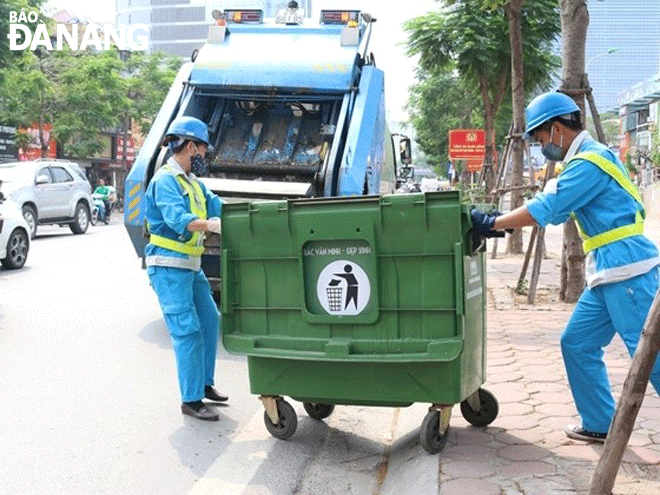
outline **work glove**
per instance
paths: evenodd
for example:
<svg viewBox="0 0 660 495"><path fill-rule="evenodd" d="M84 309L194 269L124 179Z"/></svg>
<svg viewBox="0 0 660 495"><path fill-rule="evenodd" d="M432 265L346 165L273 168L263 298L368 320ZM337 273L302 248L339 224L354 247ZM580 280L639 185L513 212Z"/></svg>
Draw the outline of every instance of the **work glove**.
<svg viewBox="0 0 660 495"><path fill-rule="evenodd" d="M497 231L493 230L496 217L500 215L500 213L496 211L491 214L487 214L479 209L476 208L471 210L471 217L474 233L483 237L490 238L497 235Z"/></svg>
<svg viewBox="0 0 660 495"><path fill-rule="evenodd" d="M220 218L216 217L212 217L207 220L207 229L208 231L220 234L221 232L221 222Z"/></svg>

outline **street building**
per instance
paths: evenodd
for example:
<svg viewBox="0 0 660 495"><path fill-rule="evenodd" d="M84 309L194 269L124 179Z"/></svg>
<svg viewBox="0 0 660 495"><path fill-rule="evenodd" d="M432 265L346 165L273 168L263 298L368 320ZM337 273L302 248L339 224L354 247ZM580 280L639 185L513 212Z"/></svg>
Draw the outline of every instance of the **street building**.
<svg viewBox="0 0 660 495"><path fill-rule="evenodd" d="M586 69L599 113L610 111L620 106L619 94L638 83L654 76L657 72L660 51L660 2L645 0L601 0L588 2L589 22L585 54Z"/></svg>
<svg viewBox="0 0 660 495"><path fill-rule="evenodd" d="M207 38L209 24L213 21L211 13L215 9L262 9L266 18L275 17L278 10L286 6L287 1L281 0L228 0L220 3L212 0L117 0L116 9L116 25L127 25L139 23L147 25L149 30L149 51L153 52L158 51L177 56L189 57L195 49L199 49ZM311 17L312 9L312 0L298 0L299 7L304 9L307 17Z"/></svg>

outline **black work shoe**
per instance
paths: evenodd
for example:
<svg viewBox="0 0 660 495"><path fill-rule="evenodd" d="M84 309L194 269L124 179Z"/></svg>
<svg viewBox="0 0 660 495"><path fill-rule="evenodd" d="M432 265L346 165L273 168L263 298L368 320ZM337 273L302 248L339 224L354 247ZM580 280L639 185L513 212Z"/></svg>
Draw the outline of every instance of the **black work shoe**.
<svg viewBox="0 0 660 495"><path fill-rule="evenodd" d="M608 434L602 433L594 432L586 430L580 426L576 425L568 425L565 429L566 435L570 438L589 442L593 442L604 443Z"/></svg>
<svg viewBox="0 0 660 495"><path fill-rule="evenodd" d="M181 408L182 413L196 418L201 420L212 421L216 421L219 419L219 415L210 408L205 405L203 405L198 409L186 403L182 403Z"/></svg>
<svg viewBox="0 0 660 495"><path fill-rule="evenodd" d="M224 402L228 400L228 396L221 394L215 390L213 386L205 386L204 392L205 394L205 398L212 401L219 402Z"/></svg>

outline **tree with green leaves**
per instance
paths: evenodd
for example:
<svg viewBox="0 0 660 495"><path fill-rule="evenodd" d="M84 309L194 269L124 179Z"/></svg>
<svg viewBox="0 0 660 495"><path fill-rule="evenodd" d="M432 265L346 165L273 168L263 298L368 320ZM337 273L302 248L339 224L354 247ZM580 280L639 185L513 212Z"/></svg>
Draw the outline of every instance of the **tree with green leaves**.
<svg viewBox="0 0 660 495"><path fill-rule="evenodd" d="M75 52L68 49L54 52L42 51L35 53L28 51L15 63L0 72L4 80L0 85L0 121L25 127L36 125L40 129L42 156L46 156L48 143L43 134L44 124L52 124L55 137L60 144L65 156L84 159L94 156L103 148L100 133L113 126L123 126L125 135L125 143L131 120L136 120L142 130L146 130L155 116L175 76L180 60L158 55L132 54L125 63L117 50L109 50L97 53L91 51Z"/></svg>
<svg viewBox="0 0 660 495"><path fill-rule="evenodd" d="M65 155L76 158L85 158L93 156L102 150L103 146L99 138L99 132L104 131L107 127L119 124L122 113L129 103L124 95L125 82L121 73L123 65L116 51L110 50L98 53L88 52L77 53L66 50L57 53L62 59L61 71L58 76L59 90L59 108L54 123L55 138L61 143Z"/></svg>
<svg viewBox="0 0 660 495"><path fill-rule="evenodd" d="M47 55L39 57L30 51L26 52L9 67L0 72L0 121L26 127L36 124L38 131L41 156L46 158L48 147L48 140L45 135L45 126L52 123L58 107L58 88L56 80L57 64L54 57ZM17 142L25 144L26 140L26 134L17 136Z"/></svg>
<svg viewBox="0 0 660 495"><path fill-rule="evenodd" d="M116 110L126 104L121 99L120 89L123 83L120 75L121 63L116 54L110 51L97 54L85 51L77 53L68 49L52 52L44 50L24 52L22 58L2 71L3 81L0 85L0 120L24 127L37 126L43 158L47 156L48 140L45 136L45 124L52 124L54 136L61 144L65 155L77 158L91 157L103 148L98 133L118 121ZM23 139L19 130L18 141Z"/></svg>
<svg viewBox="0 0 660 495"><path fill-rule="evenodd" d="M136 121L143 133L148 132L152 122L161 106L166 95L182 63L181 59L160 53L145 54L144 52L135 52L130 54L124 66L123 74L126 81L126 97L131 101L129 117Z"/></svg>
<svg viewBox="0 0 660 495"><path fill-rule="evenodd" d="M131 121L135 121L143 134L147 133L172 83L181 64L181 59L160 53L146 54L142 52L136 52L129 55L124 65L123 75L125 84L124 89L124 95L126 99L126 105L122 116L123 136L122 164L126 167L128 135Z"/></svg>
<svg viewBox="0 0 660 495"><path fill-rule="evenodd" d="M512 167L511 187L516 188L523 185L524 158L523 153L524 143L522 138L525 127L525 118L524 113L525 107L524 72L522 37L522 8L525 0L483 0L484 8L491 9L502 9L508 22L509 39L511 51L511 90L512 112L512 129L509 155L511 159ZM508 251L512 253L522 253L522 229L515 229L508 237ZM523 205L523 191L514 189L511 193L511 210Z"/></svg>
<svg viewBox="0 0 660 495"><path fill-rule="evenodd" d="M407 22L404 27L409 34L408 51L409 55L419 55L419 68L422 73L438 73L452 66L463 82L477 91L482 98L484 126L486 133L486 156L484 162L487 189L491 189L494 181L493 160L496 142L495 129L495 118L505 97L510 94L511 82L511 47L509 41L509 25L503 10L486 8L483 0L449 0L440 9ZM559 65L557 57L552 54L552 44L560 32L558 6L555 0L526 0L521 11L522 37L525 87L529 92L548 85L553 72ZM446 117L438 114L437 119Z"/></svg>
<svg viewBox="0 0 660 495"><path fill-rule="evenodd" d="M444 175L444 168L448 158L448 134L451 129L464 128L477 128L483 125L481 101L476 91L466 85L449 69L448 71L421 76L417 84L411 87L407 105L411 123L416 131L416 140L422 150L427 157L429 163L439 175Z"/></svg>
<svg viewBox="0 0 660 495"><path fill-rule="evenodd" d="M419 74L416 83L409 88L409 98L406 106L410 122L415 129L416 141L423 152L429 165L433 167L438 175L444 176L446 171L445 167L448 160L448 134L451 129L483 128L483 105L479 94L474 88L464 83L455 71L449 69L439 74ZM504 137L510 128L511 105L510 100L505 99L501 104L495 120L496 135Z"/></svg>

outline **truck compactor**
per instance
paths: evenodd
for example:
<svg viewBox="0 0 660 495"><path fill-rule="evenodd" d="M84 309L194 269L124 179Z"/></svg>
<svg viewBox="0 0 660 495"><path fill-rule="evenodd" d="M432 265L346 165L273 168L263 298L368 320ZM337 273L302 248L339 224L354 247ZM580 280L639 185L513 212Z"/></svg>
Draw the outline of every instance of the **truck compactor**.
<svg viewBox="0 0 660 495"><path fill-rule="evenodd" d="M305 18L302 9L290 8L281 11L275 20L265 20L260 9L214 11L215 25L210 26L208 40L180 69L155 119L125 183L125 225L138 255L143 258L148 238L144 235L145 191L156 170L170 158L168 148L162 145L163 136L174 118L185 115L199 118L208 124L212 149L208 177L200 177L207 187L222 197L271 199L374 194L393 191L396 186L397 162L404 168L410 164L410 139L398 135L396 145L386 123L384 73L376 67L374 55L368 51L374 18L357 10L323 10L318 22ZM215 291L220 271L218 251L208 248L201 264Z"/></svg>

